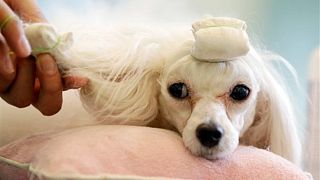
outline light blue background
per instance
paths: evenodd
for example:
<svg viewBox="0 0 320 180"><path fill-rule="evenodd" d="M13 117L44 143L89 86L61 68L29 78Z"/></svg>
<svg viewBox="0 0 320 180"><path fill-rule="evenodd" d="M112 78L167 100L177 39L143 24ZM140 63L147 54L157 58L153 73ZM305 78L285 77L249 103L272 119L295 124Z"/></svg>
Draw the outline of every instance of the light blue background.
<svg viewBox="0 0 320 180"><path fill-rule="evenodd" d="M254 32L255 35L266 48L279 54L291 62L297 71L302 88L302 91L296 87L293 80L289 78L291 93L295 96L296 100L294 100L297 109L301 112L299 117L303 122L306 118L305 110L307 105L306 100L308 65L311 53L319 46L319 0L240 0L236 1L232 0L224 0L223 2L218 0L200 0L196 1L188 0L183 1L151 0L146 1L138 0L136 1L130 0L56 0L52 1L44 0L39 0L40 5L49 20L54 19L59 10L60 6L64 7L64 11L68 11L72 14L79 15L79 19L85 15L88 16L88 9L94 8L96 2L96 8L101 9L104 5L107 7L105 11L111 11L105 21L119 19L131 21L142 19L147 19L157 21L164 21L189 22L204 15L209 14L216 16L231 16L240 18L247 21L249 28L249 32ZM120 18L120 15L126 16ZM287 71L282 73L288 73Z"/></svg>

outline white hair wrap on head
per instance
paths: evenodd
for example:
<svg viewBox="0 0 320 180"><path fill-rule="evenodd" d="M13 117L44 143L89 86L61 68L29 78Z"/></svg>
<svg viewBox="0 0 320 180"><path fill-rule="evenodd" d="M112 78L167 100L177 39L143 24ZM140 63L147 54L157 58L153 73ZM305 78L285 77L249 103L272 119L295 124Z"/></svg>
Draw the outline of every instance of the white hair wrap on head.
<svg viewBox="0 0 320 180"><path fill-rule="evenodd" d="M195 41L191 51L191 55L198 60L202 61L213 62L221 62L226 61L233 60L237 57L242 56L247 54L250 46L248 36L246 32L246 23L241 20L233 18L227 18L220 17L216 18L210 18L201 20L192 24Z"/></svg>

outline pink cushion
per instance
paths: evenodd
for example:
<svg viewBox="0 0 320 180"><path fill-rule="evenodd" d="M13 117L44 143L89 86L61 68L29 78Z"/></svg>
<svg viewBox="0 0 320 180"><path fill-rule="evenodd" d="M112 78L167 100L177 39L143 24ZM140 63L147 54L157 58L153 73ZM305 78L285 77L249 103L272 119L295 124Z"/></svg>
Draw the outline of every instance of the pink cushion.
<svg viewBox="0 0 320 180"><path fill-rule="evenodd" d="M199 179L308 179L308 174L304 172L288 161L270 152L252 147L247 147L241 146L231 155L223 159L212 161L191 155L185 148L179 135L173 132L166 130L153 128L129 126L89 126L58 132L49 133L31 136L17 141L0 148L0 156L4 157L0 163L0 179L23 179L29 177L40 177L44 179L55 177L61 178L76 177L85 179L114 177L136 178L157 177ZM8 159L15 160L9 162ZM17 164L17 162L22 163L27 164Z"/></svg>

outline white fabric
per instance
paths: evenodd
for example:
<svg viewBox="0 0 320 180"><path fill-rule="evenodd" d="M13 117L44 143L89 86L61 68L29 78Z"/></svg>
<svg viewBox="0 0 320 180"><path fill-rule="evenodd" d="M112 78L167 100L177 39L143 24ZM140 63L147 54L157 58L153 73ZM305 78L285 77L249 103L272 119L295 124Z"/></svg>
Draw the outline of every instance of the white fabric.
<svg viewBox="0 0 320 180"><path fill-rule="evenodd" d="M72 33L67 33L60 35L52 25L45 23L34 23L32 24L26 24L25 27L25 33L28 40L31 46L32 50L32 55L36 57L38 55L42 53L48 53L52 55L54 57L58 64L68 61L66 53L68 49L72 46L73 42L73 40Z"/></svg>
<svg viewBox="0 0 320 180"><path fill-rule="evenodd" d="M195 22L192 26L195 39L195 41L191 52L192 56L199 60L211 62L218 62L232 60L237 57L242 56L247 54L249 50L249 41L248 36L246 32L246 23L238 19L230 18L209 18L211 19L206 19Z"/></svg>

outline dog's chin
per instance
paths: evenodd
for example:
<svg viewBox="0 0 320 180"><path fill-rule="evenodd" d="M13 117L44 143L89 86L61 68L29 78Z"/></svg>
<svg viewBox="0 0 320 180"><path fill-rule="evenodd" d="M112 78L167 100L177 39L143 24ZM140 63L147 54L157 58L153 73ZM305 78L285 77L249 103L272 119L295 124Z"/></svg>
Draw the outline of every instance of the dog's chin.
<svg viewBox="0 0 320 180"><path fill-rule="evenodd" d="M218 147L214 148L209 148L201 146L199 151L193 152L191 150L191 153L201 157L205 158L209 160L214 160L224 158L231 154L236 148L237 147L234 147L222 150Z"/></svg>

